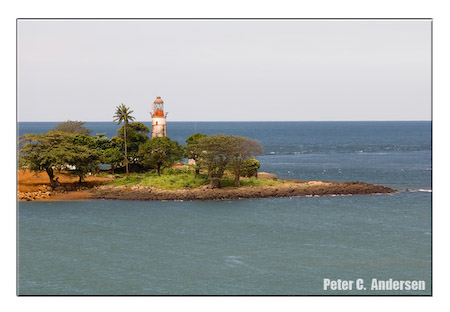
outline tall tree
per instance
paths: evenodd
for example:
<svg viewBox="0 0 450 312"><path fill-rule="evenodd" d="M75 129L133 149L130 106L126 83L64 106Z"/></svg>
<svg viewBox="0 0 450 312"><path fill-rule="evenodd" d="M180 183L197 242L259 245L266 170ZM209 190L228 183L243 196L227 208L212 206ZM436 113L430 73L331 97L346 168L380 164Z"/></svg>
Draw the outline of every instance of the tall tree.
<svg viewBox="0 0 450 312"><path fill-rule="evenodd" d="M76 146L73 148L71 147L70 149L76 149L76 153L71 154L71 158L67 161L75 168L71 171L79 177L79 182L81 183L84 176L86 174L97 169L99 165L101 157L103 153L102 147L108 147L102 140L107 139L105 140L109 141L107 138L99 139L104 136L94 137L89 135L81 134L74 134L72 138L72 143Z"/></svg>
<svg viewBox="0 0 450 312"><path fill-rule="evenodd" d="M55 126L55 130L60 131L71 133L83 134L88 135L90 134L91 130L88 129L84 127L85 122L68 120L69 121L62 122Z"/></svg>
<svg viewBox="0 0 450 312"><path fill-rule="evenodd" d="M140 145L150 140L148 135L149 129L147 126L140 122L132 122L127 125L126 133L127 135L127 149L128 157L134 166L135 170L139 160L137 156ZM125 124L119 129L117 131L117 136L118 142L124 142ZM133 169L129 168L131 171Z"/></svg>
<svg viewBox="0 0 450 312"><path fill-rule="evenodd" d="M185 141L187 143L185 152L185 156L189 159L191 159L195 162L194 166L195 170L195 176L199 175L200 171L200 165L199 161L200 155L197 150L196 145L197 144L199 139L203 137L206 137L206 135L199 133L195 133L187 138Z"/></svg>
<svg viewBox="0 0 450 312"><path fill-rule="evenodd" d="M207 168L208 176L211 186L215 187L219 186L220 179L222 178L230 160L230 143L232 140L232 136L228 135L212 135L198 138L197 143L189 147L189 152L198 155L197 161L201 167Z"/></svg>
<svg viewBox="0 0 450 312"><path fill-rule="evenodd" d="M263 149L259 142L245 137L235 136L231 136L229 144L230 152L230 157L229 166L230 170L234 173L235 177L234 183L236 187L240 185L240 177L245 166L247 161L252 157L263 153Z"/></svg>
<svg viewBox="0 0 450 312"><path fill-rule="evenodd" d="M123 121L124 123L124 145L125 155L126 175L130 174L129 173L128 168L127 142L127 134L126 132L128 123L134 120L134 117L130 114L134 112L128 107L127 107L122 103L121 105L116 107L116 110L113 121L119 123L117 124L121 124Z"/></svg>
<svg viewBox="0 0 450 312"><path fill-rule="evenodd" d="M138 154L142 161L144 165L154 168L157 170L159 176L162 168L171 166L174 162L183 158L184 153L183 148L177 141L173 141L167 137L155 137L149 141L141 145L140 145Z"/></svg>
<svg viewBox="0 0 450 312"><path fill-rule="evenodd" d="M54 173L54 169L64 169L69 166L73 166L77 175L82 179L85 173L95 168L98 164L98 152L86 145L81 145L79 138L75 138L75 135L66 132L56 131L53 130L43 134L26 134L20 138L19 164L22 168L26 168L32 171L38 171L45 170L49 177L51 187L57 186Z"/></svg>
<svg viewBox="0 0 450 312"><path fill-rule="evenodd" d="M100 162L100 155L97 150L90 148L86 146L74 145L69 152L70 154L70 158L68 158L68 162L73 168L71 171L76 174L79 178L79 182L81 183L84 177L87 173L92 172L98 169L98 166Z"/></svg>
<svg viewBox="0 0 450 312"><path fill-rule="evenodd" d="M208 173L208 177L211 186L215 187L219 186L220 179L223 177L225 170L229 170L235 174L235 186L240 186L240 177L246 160L253 156L260 154L263 150L258 141L243 137L228 135L212 135L198 138L195 144L188 145L187 152L193 154L197 155L197 161L199 165L207 169Z"/></svg>

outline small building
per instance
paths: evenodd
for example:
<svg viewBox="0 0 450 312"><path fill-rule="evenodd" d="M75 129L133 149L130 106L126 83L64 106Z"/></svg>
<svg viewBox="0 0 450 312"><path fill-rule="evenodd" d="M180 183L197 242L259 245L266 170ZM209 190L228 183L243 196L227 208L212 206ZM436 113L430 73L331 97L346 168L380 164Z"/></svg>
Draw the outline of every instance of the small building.
<svg viewBox="0 0 450 312"><path fill-rule="evenodd" d="M166 137L167 135L167 128L166 119L167 113L164 113L164 103L162 99L158 96L154 102L153 107L153 112L151 113L152 119L151 139L152 138L159 137Z"/></svg>

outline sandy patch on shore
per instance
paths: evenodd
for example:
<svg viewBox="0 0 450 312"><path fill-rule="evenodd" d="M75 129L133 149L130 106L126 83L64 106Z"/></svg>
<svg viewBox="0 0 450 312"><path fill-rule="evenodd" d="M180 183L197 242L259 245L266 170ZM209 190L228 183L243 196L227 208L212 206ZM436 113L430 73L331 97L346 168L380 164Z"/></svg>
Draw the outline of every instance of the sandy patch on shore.
<svg viewBox="0 0 450 312"><path fill-rule="evenodd" d="M98 186L114 180L113 176L101 177L93 176L89 176L85 178L84 182L80 184L77 177L64 172L59 173L55 171L55 176L61 184L60 191L51 190L49 186L49 177L45 171L39 172L34 172L27 170L17 170L17 195L19 200L40 200L44 201L81 200L85 200L93 198L92 190Z"/></svg>
<svg viewBox="0 0 450 312"><path fill-rule="evenodd" d="M49 177L45 171L39 172L35 172L27 170L18 170L17 175L18 191L23 192L37 192L42 185L49 185ZM87 176L84 181L83 185L90 187L115 180L112 175L109 177L105 177ZM64 172L59 173L55 170L55 177L59 178L59 182L63 185L74 185L78 184L78 177L70 175Z"/></svg>

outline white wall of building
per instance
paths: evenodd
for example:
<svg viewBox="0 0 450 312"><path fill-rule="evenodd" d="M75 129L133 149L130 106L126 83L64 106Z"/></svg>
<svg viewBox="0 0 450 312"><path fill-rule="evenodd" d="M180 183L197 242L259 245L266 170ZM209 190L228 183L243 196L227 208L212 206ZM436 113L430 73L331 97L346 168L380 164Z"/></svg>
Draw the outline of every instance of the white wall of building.
<svg viewBox="0 0 450 312"><path fill-rule="evenodd" d="M167 136L167 132L166 117L152 117L152 132L151 136L152 138L157 137L165 137Z"/></svg>

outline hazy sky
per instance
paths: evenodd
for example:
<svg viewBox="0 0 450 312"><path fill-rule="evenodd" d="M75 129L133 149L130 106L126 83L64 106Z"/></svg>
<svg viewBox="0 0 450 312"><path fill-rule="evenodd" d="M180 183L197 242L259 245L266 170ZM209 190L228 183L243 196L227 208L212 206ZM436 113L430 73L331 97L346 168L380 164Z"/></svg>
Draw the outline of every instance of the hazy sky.
<svg viewBox="0 0 450 312"><path fill-rule="evenodd" d="M18 20L18 121L60 121L64 120L99 121L111 121L116 106L123 103L132 108L137 121L150 120L151 106L156 96L161 96L169 113L167 121L270 121L351 120L431 120L431 20Z"/></svg>

